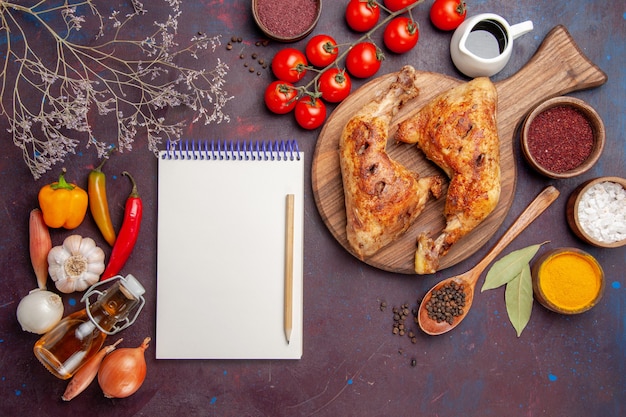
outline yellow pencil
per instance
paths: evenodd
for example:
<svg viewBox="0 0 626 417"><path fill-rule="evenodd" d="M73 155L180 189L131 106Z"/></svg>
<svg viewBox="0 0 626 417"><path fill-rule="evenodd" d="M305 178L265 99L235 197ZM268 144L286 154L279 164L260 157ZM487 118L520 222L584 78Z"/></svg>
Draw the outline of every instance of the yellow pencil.
<svg viewBox="0 0 626 417"><path fill-rule="evenodd" d="M293 308L293 256L294 234L294 194L288 194L286 201L286 216L285 259L284 306L284 329L287 342L289 344L292 332Z"/></svg>

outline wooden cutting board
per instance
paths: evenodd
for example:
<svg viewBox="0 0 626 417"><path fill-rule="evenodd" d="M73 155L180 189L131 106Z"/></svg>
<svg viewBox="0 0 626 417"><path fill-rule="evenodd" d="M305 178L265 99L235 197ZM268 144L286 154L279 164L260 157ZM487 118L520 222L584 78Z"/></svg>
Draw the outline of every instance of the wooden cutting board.
<svg viewBox="0 0 626 417"><path fill-rule="evenodd" d="M513 145L517 126L528 111L545 99L577 90L600 86L608 80L606 74L584 56L564 26L557 26L549 32L537 51L528 63L514 75L495 84L498 94L497 121L500 140L501 164L501 197L495 210L481 225L454 245L450 251L441 261L439 270L450 267L466 259L480 248L494 235L505 218L514 198L517 177ZM312 185L315 201L324 223L344 248L354 255L346 238L346 215L338 152L339 139L344 126L351 117L381 90L386 90L397 74L392 73L370 81L354 92L334 110L321 131L316 146L312 163ZM464 82L445 75L429 72L418 72L420 95L401 110L394 119L390 129L387 150L391 157L422 176L442 173L436 166L426 159L416 146L396 143L393 139L398 123L411 116L437 95ZM431 200L417 220L403 236L363 262L380 269L399 273L414 274L414 257L417 236L424 231L436 237L444 227L443 207L445 202L445 194L438 201Z"/></svg>

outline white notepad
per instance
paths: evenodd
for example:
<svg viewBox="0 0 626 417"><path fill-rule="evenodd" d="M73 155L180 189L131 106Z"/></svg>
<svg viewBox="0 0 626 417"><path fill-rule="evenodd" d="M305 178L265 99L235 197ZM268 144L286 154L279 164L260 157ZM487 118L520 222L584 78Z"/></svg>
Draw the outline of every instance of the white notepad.
<svg viewBox="0 0 626 417"><path fill-rule="evenodd" d="M302 357L303 313L303 230L304 154L298 150L297 141L248 142L244 143L201 141L170 144L159 156L158 169L157 303L156 308L156 359L298 359ZM286 197L289 193L294 195L293 296L293 326L289 343L284 330L286 227Z"/></svg>

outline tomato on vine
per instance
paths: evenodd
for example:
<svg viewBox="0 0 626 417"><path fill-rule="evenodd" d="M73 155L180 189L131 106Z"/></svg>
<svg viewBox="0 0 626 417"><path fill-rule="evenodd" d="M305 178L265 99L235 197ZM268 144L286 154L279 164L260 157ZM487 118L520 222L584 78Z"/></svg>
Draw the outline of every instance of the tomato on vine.
<svg viewBox="0 0 626 417"><path fill-rule="evenodd" d="M305 51L308 62L314 66L324 68L334 62L338 55L338 50L336 41L330 35L320 34L312 37L306 44Z"/></svg>
<svg viewBox="0 0 626 417"><path fill-rule="evenodd" d="M372 76L380 69L382 60L384 59L384 56L380 50L371 42L360 42L352 47L346 56L345 63L348 72L355 77L360 78L367 78Z"/></svg>
<svg viewBox="0 0 626 417"><path fill-rule="evenodd" d="M286 48L277 52L272 60L271 67L274 74L279 80L294 83L302 79L305 75L307 70L308 62L304 53L294 48Z"/></svg>
<svg viewBox="0 0 626 417"><path fill-rule="evenodd" d="M322 94L322 98L327 101L333 103L337 103L343 101L350 93L352 84L350 77L345 70L337 68L331 68L322 73L318 82L318 89Z"/></svg>
<svg viewBox="0 0 626 417"><path fill-rule="evenodd" d="M313 97L309 95L306 95L297 101L294 112L295 112L295 118L297 122L302 128L310 130L315 129L322 125L326 118L326 106L321 99Z"/></svg>
<svg viewBox="0 0 626 417"><path fill-rule="evenodd" d="M279 80L269 84L264 93L264 101L269 110L276 114L285 114L293 110L296 105L298 92L292 83Z"/></svg>
<svg viewBox="0 0 626 417"><path fill-rule="evenodd" d="M363 1L359 0L350 0L346 8L345 16L348 26L353 30L359 32L367 32L375 27L380 17L380 8L375 0L367 0Z"/></svg>
<svg viewBox="0 0 626 417"><path fill-rule="evenodd" d="M388 9L393 12L400 10L408 6L417 2L417 0L384 0L384 6Z"/></svg>
<svg viewBox="0 0 626 417"><path fill-rule="evenodd" d="M419 32L417 23L407 17L401 16L395 18L389 22L384 31L383 38L385 46L393 52L401 54L407 52L417 45L419 36Z"/></svg>
<svg viewBox="0 0 626 417"><path fill-rule="evenodd" d="M448 31L456 29L465 19L467 11L465 0L435 0L430 9L430 18L434 26L441 30Z"/></svg>

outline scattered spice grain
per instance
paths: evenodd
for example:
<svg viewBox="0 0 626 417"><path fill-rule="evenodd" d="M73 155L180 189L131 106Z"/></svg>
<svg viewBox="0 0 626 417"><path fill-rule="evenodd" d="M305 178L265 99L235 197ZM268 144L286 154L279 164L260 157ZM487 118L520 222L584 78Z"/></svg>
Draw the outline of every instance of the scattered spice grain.
<svg viewBox="0 0 626 417"><path fill-rule="evenodd" d="M403 304L402 306L398 307L393 307L392 311L393 313L393 323L392 334L403 336L407 333L406 319L408 318L410 312L407 304Z"/></svg>
<svg viewBox="0 0 626 417"><path fill-rule="evenodd" d="M552 172L561 173L569 171L578 167L590 156L594 143L593 131L587 118L578 110L570 106L563 105L550 108L537 115L530 124L528 132L528 143L529 151L539 165Z"/></svg>
<svg viewBox="0 0 626 417"><path fill-rule="evenodd" d="M406 321L411 315L413 318L413 322L416 326L418 322L417 316L418 312L417 306L411 309L410 310L408 302L398 307L393 307L392 311L393 321L392 334L402 336L408 336L412 344L417 344L417 336L414 330L410 329L411 323ZM387 302L382 302L380 308L382 312L387 308Z"/></svg>
<svg viewBox="0 0 626 417"><path fill-rule="evenodd" d="M312 26L315 21L317 15L318 7L317 1L313 0L257 0L257 15L259 20L268 31L270 33L277 37L289 39L297 37Z"/></svg>
<svg viewBox="0 0 626 417"><path fill-rule="evenodd" d="M240 51L241 51L238 56L240 60L244 60L243 67L248 69L248 72L256 74L257 76L261 76L264 73L252 66L250 62L246 60L249 57L243 51L244 46ZM256 64L258 62L259 66L264 70L268 68L268 66L265 59L261 57L257 52L253 52L250 56L253 61L252 64ZM240 37L232 36L226 47L227 50L232 50L234 47L232 42L242 43L243 39ZM268 41L264 40L262 41L256 41L254 45L257 47L262 46L267 46Z"/></svg>

